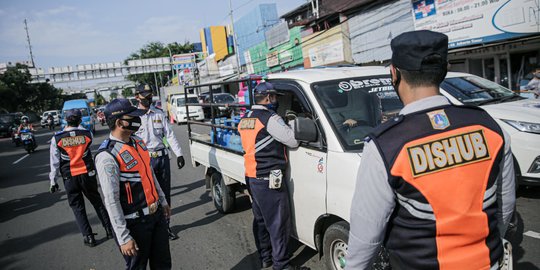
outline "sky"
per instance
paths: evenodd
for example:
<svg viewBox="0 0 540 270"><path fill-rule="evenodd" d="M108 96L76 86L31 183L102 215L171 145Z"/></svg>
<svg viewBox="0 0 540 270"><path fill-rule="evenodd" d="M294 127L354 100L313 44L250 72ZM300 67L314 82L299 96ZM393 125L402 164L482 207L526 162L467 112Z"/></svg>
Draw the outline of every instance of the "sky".
<svg viewBox="0 0 540 270"><path fill-rule="evenodd" d="M202 27L230 24L228 0L155 0L151 1L131 0L93 0L89 1L63 0L0 0L0 63L30 60L23 20L27 20L34 58L37 67L44 68L46 72L51 67L75 66L81 64L121 62L150 41L159 41L165 44L173 42L200 42L199 31ZM279 16L303 4L307 0L232 0L233 12L235 20L253 10L259 3L276 3Z"/></svg>

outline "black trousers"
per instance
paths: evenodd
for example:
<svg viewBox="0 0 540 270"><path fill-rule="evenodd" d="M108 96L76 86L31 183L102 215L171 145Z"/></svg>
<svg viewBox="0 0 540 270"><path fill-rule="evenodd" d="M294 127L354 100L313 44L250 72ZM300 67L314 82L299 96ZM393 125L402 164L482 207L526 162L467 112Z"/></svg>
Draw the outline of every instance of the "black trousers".
<svg viewBox="0 0 540 270"><path fill-rule="evenodd" d="M256 244L259 254L261 262L273 261L273 269L279 270L287 267L289 263L288 245L291 233L291 226L289 196L284 182L280 189L270 189L268 181L254 178L248 178L248 189L252 198L252 209L254 217L253 226L253 231Z"/></svg>
<svg viewBox="0 0 540 270"><path fill-rule="evenodd" d="M64 182L69 204L75 216L76 221L83 236L89 235L93 233L87 217L83 194L88 199L93 206L99 219L104 227L112 227L106 209L103 204L102 200L98 191L98 188L96 176L90 176L86 174L74 176L75 177L64 178Z"/></svg>
<svg viewBox="0 0 540 270"><path fill-rule="evenodd" d="M131 270L147 269L146 268L149 261L150 269L172 269L172 263L167 229L168 227L163 212L160 208L156 213L133 219L126 219L127 227L130 231L130 235L135 241L139 249L137 252L137 256L124 256L126 263L126 269Z"/></svg>
<svg viewBox="0 0 540 270"><path fill-rule="evenodd" d="M163 156L154 158L151 158L151 165L155 174L159 184L163 192L164 192L167 203L171 206L171 180L170 163L168 154Z"/></svg>

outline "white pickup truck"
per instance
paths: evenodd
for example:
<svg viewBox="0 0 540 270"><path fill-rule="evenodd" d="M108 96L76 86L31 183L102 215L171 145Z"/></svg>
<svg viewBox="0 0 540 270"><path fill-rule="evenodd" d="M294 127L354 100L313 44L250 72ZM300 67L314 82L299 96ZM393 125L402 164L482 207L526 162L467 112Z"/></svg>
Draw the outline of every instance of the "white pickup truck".
<svg viewBox="0 0 540 270"><path fill-rule="evenodd" d="M360 163L362 159L363 139L374 127L397 114L403 105L399 100L392 86L388 69L383 67L348 67L344 68L321 68L288 72L268 75L268 80L278 90L286 94L279 98L280 107L277 114L284 115L286 110L292 110L299 115L295 124L295 137L302 142L298 148L288 150L289 166L286 176L286 182L289 188L293 217L294 236L302 243L320 252L323 256L328 269L344 269L347 249L350 208ZM190 133L191 158L194 166L205 166L207 188L211 188L214 204L219 211L226 213L234 208L236 192L242 192L245 184L244 169L244 160L241 152L211 143L211 139L208 133ZM467 98L473 98L480 93L485 100L491 99L485 96L492 86L485 80L469 74L449 73L446 81L441 88L441 93L457 104L467 103ZM523 140L518 140L521 147L529 147L526 158L518 156L517 160L525 160L530 163L538 153L539 143L537 130L520 133L514 130L508 130L512 136L532 136L528 146L521 144ZM504 119L519 121L522 117L508 112L505 118L495 117L505 129L513 128ZM518 99L509 90L499 89L500 85L496 90L500 100ZM540 109L526 111L530 119L540 119ZM354 119L358 125L352 128L343 125L344 120ZM471 96L457 97L457 93L471 92ZM486 107L490 114L498 104L493 104ZM465 83L470 89L455 90ZM519 150L519 154L524 155L526 151ZM454 87L453 92L445 87ZM525 101L512 101L521 104ZM499 103L494 99L492 103ZM527 127L533 129L538 127Z"/></svg>

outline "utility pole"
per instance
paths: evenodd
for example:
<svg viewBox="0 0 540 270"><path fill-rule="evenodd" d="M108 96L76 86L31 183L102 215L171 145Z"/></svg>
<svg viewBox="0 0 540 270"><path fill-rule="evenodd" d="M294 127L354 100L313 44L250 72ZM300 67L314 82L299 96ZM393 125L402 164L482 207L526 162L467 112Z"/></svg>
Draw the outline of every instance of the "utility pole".
<svg viewBox="0 0 540 270"><path fill-rule="evenodd" d="M240 59L238 47L236 34L234 30L234 21L233 17L232 0L229 0L230 13L231 25L231 30L233 37L234 47L237 63L237 78L240 79L240 73L241 75L240 68Z"/></svg>
<svg viewBox="0 0 540 270"><path fill-rule="evenodd" d="M27 24L27 20L25 19L24 21L25 27L27 38L28 46L30 54L31 61L32 65L32 68L35 68L35 64L32 51L32 47L31 45L29 33Z"/></svg>

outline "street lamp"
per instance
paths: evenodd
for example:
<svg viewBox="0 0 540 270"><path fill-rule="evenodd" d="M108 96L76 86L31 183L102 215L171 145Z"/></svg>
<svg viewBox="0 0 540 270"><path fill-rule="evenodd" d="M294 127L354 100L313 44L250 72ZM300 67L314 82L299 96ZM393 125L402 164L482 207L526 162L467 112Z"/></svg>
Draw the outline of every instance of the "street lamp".
<svg viewBox="0 0 540 270"><path fill-rule="evenodd" d="M174 77L174 69L173 62L172 53L169 47L169 43L166 47L168 49L170 58L171 68L171 74L172 76L170 82L171 80L171 84L172 84L172 80Z"/></svg>

